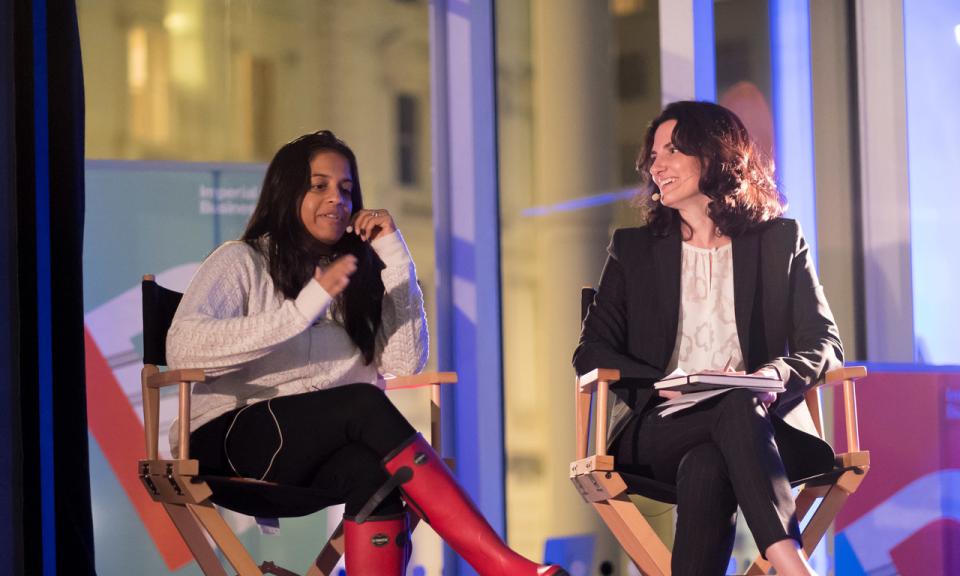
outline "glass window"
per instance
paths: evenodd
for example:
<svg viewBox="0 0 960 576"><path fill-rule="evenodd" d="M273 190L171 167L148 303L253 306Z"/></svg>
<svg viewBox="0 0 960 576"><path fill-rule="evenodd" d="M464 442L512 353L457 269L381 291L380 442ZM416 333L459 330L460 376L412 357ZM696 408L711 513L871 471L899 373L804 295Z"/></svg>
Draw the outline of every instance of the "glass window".
<svg viewBox="0 0 960 576"><path fill-rule="evenodd" d="M637 181L634 165L645 126L660 108L660 67L657 2L650 0L553 3L509 0L496 2L499 171L502 262L505 434L506 438L508 530L510 544L529 557L541 558L547 538L590 532L606 537L592 508L583 503L565 474L574 450L572 354L579 335L579 293L581 286L597 284L612 229L638 223L630 203ZM618 547L603 539L592 562L621 562Z"/></svg>
<svg viewBox="0 0 960 576"><path fill-rule="evenodd" d="M772 108L772 88L769 13L769 0L716 0L714 4L714 23L716 67L717 103L728 107L740 116L750 133L772 159L774 149L774 134Z"/></svg>
<svg viewBox="0 0 960 576"><path fill-rule="evenodd" d="M913 317L915 333L915 360L921 364L944 365L960 365L960 349L957 345L956 327L960 322L960 316L953 291L959 277L956 252L945 239L943 232L955 228L959 220L957 192L960 188L960 169L956 162L943 160L960 158L960 141L957 137L957 129L960 125L960 114L954 104L960 96L960 4L944 1L904 2L904 59L908 130L909 187L913 302Z"/></svg>
<svg viewBox="0 0 960 576"><path fill-rule="evenodd" d="M265 165L280 145L304 133L330 128L357 151L367 207L385 207L394 215L417 262L431 324L435 321L434 274L435 265L430 182L430 120L428 6L423 0L357 0L345 2L226 0L77 0L86 86L87 214L85 266L85 310L91 342L111 370L88 376L88 384L101 400L115 393L129 411L132 428L118 429L118 422L91 422L91 470L98 571L122 574L135 565L141 574L166 574L187 565L182 574L199 574L159 507L149 502L132 475L133 456L127 459L114 439L125 434L140 435L140 355L139 280L143 273L156 273L182 290L199 261L221 242L238 236L256 201ZM336 516L320 514L304 519L284 520L281 537L261 537L249 518L230 518L259 559L274 559L295 571L309 565ZM428 391L390 395L419 430L429 430ZM440 543L430 529L420 528L412 565L439 574ZM166 399L163 420L170 421L172 403Z"/></svg>

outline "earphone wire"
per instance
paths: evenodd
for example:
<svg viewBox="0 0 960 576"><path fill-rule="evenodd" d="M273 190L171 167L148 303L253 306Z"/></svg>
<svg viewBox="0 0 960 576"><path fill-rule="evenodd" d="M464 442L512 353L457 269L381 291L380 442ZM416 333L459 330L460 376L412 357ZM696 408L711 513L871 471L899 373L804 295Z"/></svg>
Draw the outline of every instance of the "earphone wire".
<svg viewBox="0 0 960 576"><path fill-rule="evenodd" d="M283 446L283 438L282 431L277 418L272 408L272 399L267 401L267 408L273 420L280 440L277 448L273 454L265 471L258 480L263 482L272 468L276 458L280 452ZM249 404L238 411L234 416L229 427L224 437L223 444L224 454L226 455L227 461L231 469L236 476L243 477L236 468L230 457L227 447L227 442L230 434L239 416L254 404Z"/></svg>

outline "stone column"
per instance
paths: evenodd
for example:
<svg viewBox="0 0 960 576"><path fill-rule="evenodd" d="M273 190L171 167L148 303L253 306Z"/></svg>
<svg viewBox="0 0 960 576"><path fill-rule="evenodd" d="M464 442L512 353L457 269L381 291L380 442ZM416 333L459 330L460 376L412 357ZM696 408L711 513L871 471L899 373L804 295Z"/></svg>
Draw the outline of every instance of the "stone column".
<svg viewBox="0 0 960 576"><path fill-rule="evenodd" d="M536 471L527 475L529 486L516 482L510 485L523 492L524 516L514 506L511 516L511 540L523 547L533 547L548 535L579 534L593 531L605 538L607 533L592 508L583 503L567 477L568 464L574 458L574 375L570 360L579 335L579 288L597 283L604 258L611 218L609 206L558 211L539 216L510 214L506 218L517 218L509 234L522 235L527 242L521 248L524 258L509 265L515 284L503 291L519 290L531 308L524 312L530 325L516 328L529 336L521 340L516 331L509 337L526 351L520 359L513 349L504 353L529 379L508 378L507 389L511 459L517 454ZM531 205L543 208L611 191L615 164L615 134L612 121L615 105L611 67L611 21L606 2L583 2L579 0L532 0L530 13L532 92L530 99ZM608 541L599 547L597 560L617 557Z"/></svg>

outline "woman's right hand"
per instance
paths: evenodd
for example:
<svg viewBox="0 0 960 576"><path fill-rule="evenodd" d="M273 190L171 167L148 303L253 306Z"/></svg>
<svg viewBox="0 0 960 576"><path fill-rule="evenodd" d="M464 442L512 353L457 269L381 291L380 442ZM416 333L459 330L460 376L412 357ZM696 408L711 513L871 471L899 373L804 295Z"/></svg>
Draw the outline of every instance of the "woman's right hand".
<svg viewBox="0 0 960 576"><path fill-rule="evenodd" d="M350 277L357 269L357 258L351 254L347 254L337 259L324 269L317 266L315 270L314 278L329 295L334 298L342 292L348 286Z"/></svg>

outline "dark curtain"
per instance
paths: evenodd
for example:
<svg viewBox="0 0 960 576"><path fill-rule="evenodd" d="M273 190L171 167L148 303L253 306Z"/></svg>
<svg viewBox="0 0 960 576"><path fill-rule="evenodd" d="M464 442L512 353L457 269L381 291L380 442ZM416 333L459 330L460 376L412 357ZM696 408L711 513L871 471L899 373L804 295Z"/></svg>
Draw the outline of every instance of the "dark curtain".
<svg viewBox="0 0 960 576"><path fill-rule="evenodd" d="M82 283L82 242L84 207L84 98L76 4L63 0L0 0L0 91L0 139L0 176L2 201L4 258L0 338L9 338L10 363L3 362L0 419L11 431L3 446L0 515L5 521L0 531L0 574L49 574L54 565L58 574L95 574L87 442ZM49 208L37 214L37 202L49 194ZM49 316L48 329L41 323L44 312ZM40 465L46 459L53 467Z"/></svg>
<svg viewBox="0 0 960 576"><path fill-rule="evenodd" d="M15 574L22 571L19 555L14 552L21 548L20 474L19 469L19 440L14 431L19 429L19 403L16 384L18 371L16 298L17 280L16 228L15 161L15 134L12 120L15 115L13 81L14 76L13 37L13 6L5 0L0 0L0 574Z"/></svg>

